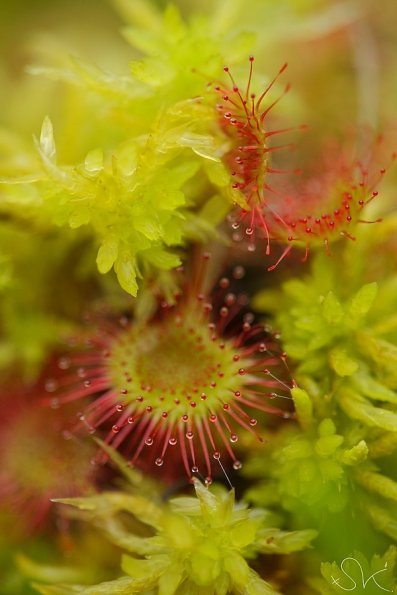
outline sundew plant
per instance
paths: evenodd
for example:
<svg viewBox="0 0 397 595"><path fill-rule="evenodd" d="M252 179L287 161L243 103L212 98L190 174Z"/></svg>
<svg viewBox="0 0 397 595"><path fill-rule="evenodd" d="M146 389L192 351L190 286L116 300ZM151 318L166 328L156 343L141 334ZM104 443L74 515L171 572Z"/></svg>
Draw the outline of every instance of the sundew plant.
<svg viewBox="0 0 397 595"><path fill-rule="evenodd" d="M134 595L312 595L397 593L397 202L396 189L397 4L392 0L177 0L171 3L161 0L20 0L0 3L0 371L0 595Z"/></svg>

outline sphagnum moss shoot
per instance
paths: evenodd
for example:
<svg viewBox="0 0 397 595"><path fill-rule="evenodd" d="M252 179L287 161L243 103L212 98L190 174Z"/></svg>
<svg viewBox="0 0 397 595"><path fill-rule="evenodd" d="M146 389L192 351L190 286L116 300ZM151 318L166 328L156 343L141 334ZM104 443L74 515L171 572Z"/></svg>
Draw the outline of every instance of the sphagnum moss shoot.
<svg viewBox="0 0 397 595"><path fill-rule="evenodd" d="M163 302L155 319L149 323L128 322L124 318L119 327L109 324L91 338L91 349L61 359L60 366L70 370L47 402L63 403L89 397L94 398L80 418L90 432L111 422L105 441L116 448L125 447L131 464L148 457L160 468L165 462L170 451L179 446L177 457L182 463L188 476L199 472L211 483L213 460L223 468L221 460L224 452L231 460L235 470L242 466L233 449L241 429L247 430L263 441L256 428L258 421L253 412L263 412L289 418L291 412L272 404L273 399L290 399L291 382L285 359L276 340L260 325L254 323L252 314L248 312L240 323L238 318L248 299L230 291L230 280L223 276L213 297L204 294L202 288L208 255L204 255L198 278L181 291L175 307ZM237 276L241 274L241 267L237 267ZM50 390L54 391L54 384L50 381Z"/></svg>

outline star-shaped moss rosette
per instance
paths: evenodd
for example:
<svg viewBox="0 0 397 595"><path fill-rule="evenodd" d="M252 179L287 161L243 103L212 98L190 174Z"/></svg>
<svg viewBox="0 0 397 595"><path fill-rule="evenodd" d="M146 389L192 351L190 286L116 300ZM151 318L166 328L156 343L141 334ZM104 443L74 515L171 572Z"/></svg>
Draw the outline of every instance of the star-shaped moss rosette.
<svg viewBox="0 0 397 595"><path fill-rule="evenodd" d="M91 151L82 163L74 166L62 166L57 163L56 152L51 121L47 118L43 123L40 140L36 142L42 170L15 181L17 185L7 186L5 192L11 193L9 200L16 213L22 207L24 195L28 192L37 206L35 210L38 217L57 225L68 225L74 229L88 225L94 241L100 245L97 257L98 272L106 273L114 266L120 284L129 294L136 295L138 289L137 278L154 269L168 269L178 266L181 262L177 253L171 249L186 244L188 232L185 227L185 219L189 219L189 208L195 206L194 201L186 196L184 187L199 170L199 162L186 156L183 160L174 161L175 153L167 156L165 147L156 146L155 135L141 141L131 141L106 155L99 149ZM211 226L203 215L201 230L211 231ZM190 224L194 227L193 219Z"/></svg>
<svg viewBox="0 0 397 595"><path fill-rule="evenodd" d="M312 266L312 273L304 280L295 278L286 282L280 290L265 291L256 298L256 306L275 313L275 323L280 328L283 346L290 357L295 368L297 381L306 391L295 389L294 397L297 414L302 430L301 435L296 438L303 449L300 455L285 444L274 458L308 458L301 468L307 474L296 478L296 494L303 490L309 471L313 474L316 458L325 456L323 470L331 464L336 475L332 481L341 487L350 485L361 497L356 499L351 491L350 506L360 508L378 529L395 539L397 535L393 519L396 496L395 454L397 446L397 397L395 312L396 288L395 277L361 285L353 273L348 279L341 267L346 258L346 253L341 253L339 259L318 255ZM328 439L328 453L318 441L316 425L321 429L326 422L333 425L332 439ZM277 471L277 466L273 471L283 483L281 491L294 497L289 486L292 480ZM330 503L327 498L324 504L327 508Z"/></svg>
<svg viewBox="0 0 397 595"><path fill-rule="evenodd" d="M91 330L81 346L77 346L59 360L60 372L47 382L48 404L59 405L89 397L92 401L82 412L80 425L86 430L107 429L106 442L123 450L132 465L150 461L176 477L184 472L191 478L193 474L200 473L211 483L214 465L221 470L231 461L235 470L242 466L234 451L241 430L247 431L263 442L259 432L261 412L287 419L292 416L290 390L293 384L283 353L279 350L277 340L266 332L264 327L255 323L254 316L248 309L247 296L233 291L233 285L243 274L243 267L236 266L231 278L222 277L211 292L205 292L209 254L205 254L198 262L196 271L186 275L173 305L162 300L153 316L145 322L122 317L118 324L104 319L97 328Z"/></svg>
<svg viewBox="0 0 397 595"><path fill-rule="evenodd" d="M123 593L127 594L152 592L161 595L176 595L202 593L209 595L243 594L248 595L278 595L278 590L259 576L249 565L247 561L255 558L260 554L285 554L305 549L315 537L317 532L311 530L287 532L272 527L274 516L263 510L249 509L243 504L235 503L234 490L213 492L194 479L196 497L181 497L171 500L168 506L162 506L135 494L105 493L89 498L61 500L64 504L69 504L87 512L96 525L104 530L109 539L127 552L122 558L122 568L127 576L91 587L62 585L54 586L35 585L42 595L78 593L88 594L101 593ZM121 510L142 522L142 528L139 534L132 534L116 516Z"/></svg>
<svg viewBox="0 0 397 595"><path fill-rule="evenodd" d="M352 438L337 433L334 422L328 418L323 419L317 427L312 417L310 428L289 427L272 436L270 450L266 458L253 452L244 470L245 475L261 480L256 484L247 490L246 497L257 505L271 505L277 507L281 504L285 509L292 511L301 518L315 518L317 522L331 513L341 512L350 502L350 495L354 501L354 496L351 492L351 470L367 459L368 449L366 442L362 440L351 446ZM303 406L310 405L310 399L302 389L292 389L298 417Z"/></svg>

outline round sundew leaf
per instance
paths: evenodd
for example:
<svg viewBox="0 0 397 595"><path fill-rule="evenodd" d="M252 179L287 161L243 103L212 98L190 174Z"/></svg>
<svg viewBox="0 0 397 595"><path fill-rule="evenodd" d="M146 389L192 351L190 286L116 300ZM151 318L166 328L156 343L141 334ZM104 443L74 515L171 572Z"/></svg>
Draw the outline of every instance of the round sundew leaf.
<svg viewBox="0 0 397 595"><path fill-rule="evenodd" d="M145 457L166 471L166 465L174 456L190 478L200 472L207 484L211 483L213 461L219 461L220 468L230 460L236 470L242 467L231 446L239 440L238 431L249 430L261 440L255 428L258 423L254 411L287 416L284 410L273 404L282 394L290 400L288 370L279 354L277 340L261 326L241 321L231 325L239 308L238 296L229 290L230 280L220 279L217 301L213 306L211 297L201 293L199 285L184 295L170 296L176 302L162 301L153 319L113 324L107 319L101 333L95 332L94 340L86 346L76 346L71 355L71 366L68 373L76 378L59 397L68 401L88 396L93 399L83 427L96 428L103 424L97 420L114 418L105 441L125 450L130 443L134 445L128 456L131 465L145 463ZM234 501L231 493L225 495L220 507L209 491L199 484L197 496L205 515L219 519L220 524L228 520ZM85 377L81 376L80 358L89 360L101 374L92 379L89 368ZM127 272L136 266L123 246L115 263L117 273L121 257L126 259ZM159 248L146 250L161 258L165 253ZM200 266L205 270L207 257Z"/></svg>

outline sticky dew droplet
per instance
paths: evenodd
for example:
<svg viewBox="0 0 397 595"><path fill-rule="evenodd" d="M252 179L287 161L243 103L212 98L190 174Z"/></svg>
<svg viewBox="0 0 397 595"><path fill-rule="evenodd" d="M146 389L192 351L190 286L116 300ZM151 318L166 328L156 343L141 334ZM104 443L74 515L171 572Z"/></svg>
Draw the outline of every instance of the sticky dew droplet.
<svg viewBox="0 0 397 595"><path fill-rule="evenodd" d="M50 378L45 381L45 391L49 393L55 392L57 390L58 386L58 384L56 380L52 378Z"/></svg>

